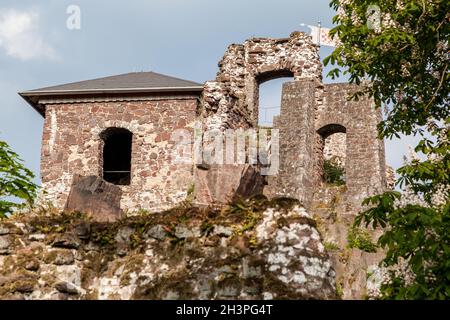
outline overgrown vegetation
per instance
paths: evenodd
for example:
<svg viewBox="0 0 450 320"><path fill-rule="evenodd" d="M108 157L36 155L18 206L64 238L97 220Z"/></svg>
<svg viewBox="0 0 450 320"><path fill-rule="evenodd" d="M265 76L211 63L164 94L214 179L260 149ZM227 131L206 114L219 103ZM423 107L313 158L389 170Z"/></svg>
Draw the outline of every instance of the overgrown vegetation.
<svg viewBox="0 0 450 320"><path fill-rule="evenodd" d="M228 211L232 214L241 214L245 220L237 226L235 232L237 235L241 235L247 231L255 229L254 228L260 220L262 216L261 210L261 206L267 199L251 199L239 199L234 202L229 206Z"/></svg>
<svg viewBox="0 0 450 320"><path fill-rule="evenodd" d="M372 241L370 233L366 230L353 226L351 229L350 227L347 237L348 246L351 248L356 248L366 252L372 253L377 251L377 246Z"/></svg>
<svg viewBox="0 0 450 320"><path fill-rule="evenodd" d="M323 177L326 184L339 186L345 184L345 168L344 168L334 161L330 160L324 160L323 169Z"/></svg>
<svg viewBox="0 0 450 320"><path fill-rule="evenodd" d="M192 203L195 197L195 185L193 182L188 188L187 192L186 201L190 203Z"/></svg>
<svg viewBox="0 0 450 320"><path fill-rule="evenodd" d="M335 251L340 249L338 244L334 242L326 241L324 241L324 248L328 251Z"/></svg>
<svg viewBox="0 0 450 320"><path fill-rule="evenodd" d="M344 294L343 288L343 284L339 281L336 281L336 295L339 299L343 299L342 298Z"/></svg>
<svg viewBox="0 0 450 320"><path fill-rule="evenodd" d="M6 142L0 140L0 218L4 218L15 211L32 205L37 195L38 186L33 182L34 174L24 166L22 159L14 152ZM16 200L23 201L18 203Z"/></svg>
<svg viewBox="0 0 450 320"><path fill-rule="evenodd" d="M377 243L387 251L382 266L393 271L383 283L379 298L390 299L450 299L450 191L450 74L449 70L450 56L449 38L450 30L450 2L443 0L359 0L347 1L331 0L331 6L338 12L333 21L337 26L330 32L341 40L334 52L325 59L325 64L331 63L344 68L344 73L349 74L351 83L363 84L362 90L354 95L354 99L366 94L374 98L377 107L388 106L384 119L379 125L379 137L383 139L412 134L420 136L420 141L414 150L423 154L423 159L413 154L403 167L397 170L400 177L397 184L404 192L386 192L365 200L363 204L371 207L359 215L355 221L355 226L361 225L386 228ZM334 78L341 74L341 68L335 68L328 74Z"/></svg>

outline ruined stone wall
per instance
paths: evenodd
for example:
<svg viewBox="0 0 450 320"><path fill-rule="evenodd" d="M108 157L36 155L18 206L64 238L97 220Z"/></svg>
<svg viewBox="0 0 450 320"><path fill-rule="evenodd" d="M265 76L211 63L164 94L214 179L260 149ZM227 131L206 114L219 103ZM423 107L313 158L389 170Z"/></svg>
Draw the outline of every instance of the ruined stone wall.
<svg viewBox="0 0 450 320"><path fill-rule="evenodd" d="M333 269L314 222L302 207L296 205L282 206L275 205L257 209L249 207L249 211L231 215L222 215L220 210L204 211L194 208L179 209L152 215L128 218L114 223L96 223L79 214L65 214L44 212L44 216L30 213L22 217L18 216L0 223L0 299L219 299L334 299L336 295ZM254 223L249 224L248 214L252 214Z"/></svg>
<svg viewBox="0 0 450 320"><path fill-rule="evenodd" d="M167 140L173 129L191 124L195 118L195 104L194 100L173 100L157 103L148 101L96 102L94 97L93 101L72 101L65 103L55 101L47 105L42 157L42 173L43 187L47 192L46 199L53 201L57 207L63 206L68 193L73 173L84 176L100 174L99 151L102 141L98 136L101 131L109 126L116 126L128 129L134 134L132 173L132 182L130 187L123 187L122 209L134 210L139 207L148 208L156 208L182 200L185 196L191 180L191 174L196 177L195 190L200 202L223 202L223 199L230 199L242 185L242 173L247 172L246 166L238 166L230 171L238 173L240 177L228 177L230 183L223 183L219 194L213 190L219 183L211 180L227 177L221 173L199 171L197 167L192 174L190 166L178 167L171 164L167 153L171 145ZM270 79L292 74L296 80L306 78L321 79L321 66L317 47L308 35L300 32L294 32L286 39L255 38L248 40L243 44L234 44L230 46L219 64L220 69L215 80L206 82L200 105L200 118L204 130L217 129L257 127L259 84ZM166 103L162 111L154 109Z"/></svg>
<svg viewBox="0 0 450 320"><path fill-rule="evenodd" d="M287 76L294 76L295 83L310 79L317 86L320 82L322 71L318 49L309 36L301 32L293 32L289 38L276 39L268 38L252 38L241 44L230 45L219 63L219 71L215 80L205 82L202 98L202 113L204 126L206 130L216 129L257 128L258 124L259 90L260 83L277 78ZM285 128L284 135L293 138L294 150L300 154L304 154L303 147L309 150L314 147L310 142L312 136L314 111L300 106L304 102L297 99L303 94L312 100L317 99L314 95L314 90L305 89L302 93L296 93L294 87L291 91L292 95L283 97L300 108L302 112L293 109L283 111L298 120L295 126ZM265 190L268 195L284 195L303 200L303 194L307 192L311 184L312 170L311 163L306 156L300 161L296 161L295 165L284 166L285 170L280 173L280 177L287 175L294 177L295 182L281 178L276 182L277 187L270 188L275 192ZM198 181L208 181L221 174L197 171ZM232 190L239 189L239 184L232 185L227 183L224 194L233 194ZM295 160L288 155L283 154L280 160L287 163ZM244 171L245 166L241 166L234 171ZM290 186L284 185L284 181ZM215 201L219 197L213 197Z"/></svg>
<svg viewBox="0 0 450 320"><path fill-rule="evenodd" d="M306 34L296 32L286 39L256 38L230 46L219 64L220 69L215 80L206 82L199 109L196 97L183 97L162 99L104 100L47 103L42 152L42 178L45 198L59 208L64 207L74 174L85 176L102 174L101 164L103 141L99 135L109 127L125 128L133 133L131 186L120 186L123 193L121 207L126 210L168 208L184 200L194 183L197 200L204 204L232 201L236 194L248 196L260 192L263 183L258 175L257 166L245 165L214 166L173 163L174 142L169 137L175 129L192 129L196 119L203 120L203 129L253 128L257 126L258 112L258 85L266 80L293 74L295 81L284 84L280 116L273 122L280 131L280 172L268 178L263 192L271 197L280 196L298 199L312 212L326 241L339 247L331 257L343 287L345 298L361 297L368 265L375 263L377 256L346 248L346 235L364 197L382 190L386 184L383 141L377 140L376 126L382 116L370 99L363 98L358 101L348 101L347 97L356 88L347 84L322 85L318 48ZM334 296L334 274L314 224L301 207L288 211L268 208L259 214L257 223L252 215L243 217L242 221L210 221L195 208L190 214L197 216L183 226L177 222L186 221L186 215L176 216L176 223L171 222L171 211L104 225L83 220L64 222L65 216L58 215L46 222L26 221L0 229L0 293L0 297L47 298L150 298L154 299L173 298L329 298ZM346 185L337 191L324 185L321 178L324 155L345 153ZM346 135L345 148L340 137L338 143L328 140ZM221 218L234 217L228 211ZM328 149L327 140L334 146ZM242 231L245 225L251 232Z"/></svg>
<svg viewBox="0 0 450 320"><path fill-rule="evenodd" d="M320 233L323 237L324 245L330 254L333 267L336 272L336 281L337 291L342 299L365 299L368 294L368 286L367 279L371 270L377 266L382 259L384 255L381 249L377 248L378 252L369 252L362 250L363 248L352 247L349 242L349 232L354 222L355 215L357 211L351 209L352 202L348 198L348 194L346 191L346 186L324 186L314 194L314 198L310 209L310 213L317 223L317 227ZM382 231L378 230L359 234L359 242L363 243L362 239L375 244Z"/></svg>
<svg viewBox="0 0 450 320"><path fill-rule="evenodd" d="M381 111L376 109L372 100L364 97L358 101L348 101L349 96L359 88L345 83L324 85L321 81L322 66L319 59L318 48L305 33L295 32L287 39L254 38L246 41L242 44L234 44L229 47L219 65L219 71L215 81L209 81L205 83L202 102L205 129L220 129L257 127L259 84L265 81L288 75L294 76L294 81L284 84L280 114L275 121L275 127L280 130L280 169L277 176L268 177L268 185L263 192L269 196L283 195L299 199L308 207L312 200L312 194L322 186L324 150L326 158L335 153L346 160L345 166L349 199L358 206L363 198L370 194L383 190L386 186L384 148L384 142L377 139L377 124L381 119ZM325 141L335 133L344 134L346 138L344 147L341 139L327 145Z"/></svg>
<svg viewBox="0 0 450 320"><path fill-rule="evenodd" d="M348 199L356 204L361 202L363 198L386 189L386 170L385 165L384 142L377 137L377 125L381 119L381 109L376 109L373 100L366 97L361 97L358 101L348 100L349 96L358 90L358 87L344 83L324 85L323 98L323 103L317 112L316 129L319 132L325 128L325 137L329 135L345 128L346 140L346 184L350 197ZM319 159L323 155L319 153L318 155Z"/></svg>
<svg viewBox="0 0 450 320"><path fill-rule="evenodd" d="M303 79L296 81L290 82L283 84L283 91L280 115L276 121L275 128L280 130L279 171L277 175L268 177L268 185L265 189L265 194L270 197L283 195L299 199L307 208L311 200L311 195L314 191L315 186L314 175L315 169L314 165L315 157L314 149L315 129L315 120L316 98L315 93L317 81L313 79Z"/></svg>
<svg viewBox="0 0 450 320"><path fill-rule="evenodd" d="M108 127L122 127L133 132L132 185L123 187L122 209L134 210L140 208L156 209L177 203L185 198L188 189L194 184L197 197L201 203L224 202L231 200L238 189L243 185L252 188L251 181L244 177L248 165L237 165L233 167L195 167L191 164L173 164L171 157L175 144L168 139L175 128L192 128L196 119L202 121L204 130L238 128L244 129L257 127L258 111L258 88L260 83L282 76L294 75L294 82L284 84L280 117L276 121L280 134L280 169L277 177L269 177L264 193L271 196L282 195L297 198L307 206L312 200L312 195L321 184L325 140L335 131L346 134L346 168L347 186L353 202L358 203L367 195L381 190L386 184L384 162L384 146L382 141L377 140L376 125L381 118L380 110L375 110L371 100L363 98L359 101L347 101L348 95L357 88L345 84L322 85L321 80L322 69L317 48L308 35L300 32L293 32L288 39L255 38L229 46L220 64L216 80L205 82L199 108L195 97L160 100L132 98L137 101L118 101L96 98L92 101L51 102L47 104L42 153L42 174L43 186L47 193L46 198L59 207L63 206L68 193L73 174L87 175L101 175L101 153L103 141L99 134Z"/></svg>
<svg viewBox="0 0 450 320"><path fill-rule="evenodd" d="M322 70L317 46L313 43L310 37L304 33L294 31L289 38L276 39L268 38L253 38L246 41L242 44L233 44L229 46L223 58L219 63L219 71L215 80L205 82L202 107L206 118L205 124L206 128L211 129L241 128L256 127L258 123L258 109L259 83L284 76L293 76L295 80L303 78L321 78Z"/></svg>
<svg viewBox="0 0 450 320"><path fill-rule="evenodd" d="M321 85L312 80L300 80L284 84L280 114L275 123L280 132L280 173L275 177L269 177L269 185L265 191L267 195L279 195L284 194L299 199L308 207L312 200L314 192L318 191L322 186L323 158L335 153L345 159L346 177L346 184L349 194L349 199L357 208L366 196L382 190L386 187L384 159L384 142L377 139L377 124L381 118L380 110L375 110L373 101L364 97L357 101L348 101L348 96L358 88L347 84ZM329 147L325 150L327 139L341 133L340 141L335 141L334 150Z"/></svg>
<svg viewBox="0 0 450 320"><path fill-rule="evenodd" d="M173 153L175 141L171 141L171 133L176 129L185 129L191 131L195 121L198 104L195 97L161 100L133 101L108 101L47 104L43 136L41 167L42 184L44 191L43 200L49 201L59 208L64 208L74 173L83 176L95 175L102 176L102 153L104 142L99 135L106 129L112 127L124 128L132 132L131 185L121 186L123 192L121 207L127 210L166 208L185 199L189 188L194 183L193 164L178 164L173 161Z"/></svg>

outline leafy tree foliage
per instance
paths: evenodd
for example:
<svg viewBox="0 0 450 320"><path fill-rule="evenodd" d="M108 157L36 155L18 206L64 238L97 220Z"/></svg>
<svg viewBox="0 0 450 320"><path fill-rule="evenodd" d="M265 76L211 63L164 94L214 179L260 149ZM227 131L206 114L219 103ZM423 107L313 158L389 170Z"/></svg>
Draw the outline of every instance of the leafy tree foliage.
<svg viewBox="0 0 450 320"><path fill-rule="evenodd" d="M374 206L356 218L356 226L364 220L366 227L371 223L374 227L378 225L388 227L379 239L378 244L386 249L387 253L383 261L384 265L388 267L402 265L403 261L407 260L407 268L399 271L397 267L390 269L388 281L384 282L381 287L382 297L392 299L450 299L450 204L446 204L443 208L438 208L427 207L415 204L407 204L403 206L398 206L394 203L402 196L397 192L389 192L366 199L365 204L370 204Z"/></svg>
<svg viewBox="0 0 450 320"><path fill-rule="evenodd" d="M17 209L23 208L24 206L32 204L37 194L37 185L33 183L34 174L22 164L23 162L16 153L14 153L6 142L0 141L0 218L5 218L10 213ZM14 198L24 200L20 204L12 200L16 199Z"/></svg>
<svg viewBox="0 0 450 320"><path fill-rule="evenodd" d="M385 228L377 244L387 250L382 265L390 274L381 287L380 298L397 299L450 299L450 293L450 144L450 100L449 63L450 1L443 0L332 0L330 5L338 12L333 21L338 25L331 32L341 41L336 50L324 61L342 67L344 73L349 74L351 83L361 84L363 89L352 97L356 99L363 93L373 97L378 107L385 105L390 106L383 121L379 125L379 138L390 138L404 134L420 134L421 140L414 150L425 155L421 159L414 154L397 172L400 177L396 183L404 192L391 191L365 199L364 204L371 207L355 218L355 226L362 224ZM340 68L334 68L329 75L335 78L341 74Z"/></svg>
<svg viewBox="0 0 450 320"><path fill-rule="evenodd" d="M449 19L450 5L447 0L331 0L331 6L338 12L333 21L339 25L332 30L332 34L337 35L341 43L325 62L347 67L344 73L349 74L351 83L361 84L365 80L372 81L366 88L365 92L374 97L378 106L382 103L391 103L395 106L380 125L380 131L383 137L392 137L400 132L407 134L419 132L421 126L426 125L429 119L447 119L450 114L449 104L450 100L449 91L450 87L448 66L450 58L448 39L450 31ZM338 67L329 72L332 77L338 76L341 72ZM379 23L367 23L367 21L379 19ZM376 12L374 5L379 9L379 18Z"/></svg>

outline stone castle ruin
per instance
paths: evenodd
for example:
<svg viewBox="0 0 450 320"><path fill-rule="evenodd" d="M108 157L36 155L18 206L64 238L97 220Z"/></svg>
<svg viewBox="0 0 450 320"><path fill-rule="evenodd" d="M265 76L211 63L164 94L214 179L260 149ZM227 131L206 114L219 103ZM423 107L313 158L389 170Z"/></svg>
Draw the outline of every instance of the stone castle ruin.
<svg viewBox="0 0 450 320"><path fill-rule="evenodd" d="M23 92L22 96L45 118L42 146L41 173L45 199L60 208L64 208L75 176L98 176L119 186L121 190L120 205L122 210L132 211L139 209L156 210L172 206L185 199L189 189L194 188L197 202L204 204L229 201L238 193L246 195L258 192L271 196L284 196L298 199L308 208L313 200L313 196L322 186L323 159L336 155L345 160L346 184L348 198L354 205L367 195L386 187L384 144L377 137L376 126L381 116L371 100L348 101L348 96L358 88L347 84L322 84L321 79L322 69L317 46L313 44L310 37L300 32L293 32L288 39L253 38L241 44L230 45L219 65L219 71L214 81L208 81L203 85L150 72L134 73ZM184 129L193 133L195 124L200 123L203 130L249 129L258 127L258 109L259 85L267 80L293 75L294 81L283 84L280 114L274 122L274 128L279 129L279 174L259 179L258 166L242 165L220 165L204 166L195 162L176 164L171 153L177 143L170 137L173 130Z"/></svg>
<svg viewBox="0 0 450 320"><path fill-rule="evenodd" d="M0 225L0 297L61 298L175 299L308 298L361 298L365 293L367 271L379 261L379 255L351 248L347 244L347 234L363 198L388 188L383 141L377 139L377 124L381 118L381 112L368 97L354 101L347 98L359 88L345 83L323 84L319 49L305 33L293 32L287 39L253 38L241 44L230 44L219 64L219 71L215 80L201 84L152 72L132 73L22 92L21 96L45 118L41 154L42 201L50 203L58 210L92 213L95 219L86 221L63 212L60 216ZM267 81L287 76L295 80L283 84L280 112L274 119L271 138L278 137L278 144L271 142L265 161L220 164L196 158L193 149L210 145L205 133L258 129L259 85ZM243 214L240 222L214 206L262 194L268 199L296 199L302 206L255 208L251 213L260 212L260 220ZM325 161L333 161L345 167L345 184L337 186L324 182ZM183 149L192 151L188 161L178 162L174 152L180 145L173 133L181 130L195 138L182 143ZM188 198L194 209L163 210L180 207ZM149 216L131 216L140 210L156 213ZM269 175L263 174L267 166L278 168ZM206 216L201 208L213 208ZM48 274L58 279L49 281ZM113 222L108 228L103 222ZM31 262L22 266L19 261Z"/></svg>

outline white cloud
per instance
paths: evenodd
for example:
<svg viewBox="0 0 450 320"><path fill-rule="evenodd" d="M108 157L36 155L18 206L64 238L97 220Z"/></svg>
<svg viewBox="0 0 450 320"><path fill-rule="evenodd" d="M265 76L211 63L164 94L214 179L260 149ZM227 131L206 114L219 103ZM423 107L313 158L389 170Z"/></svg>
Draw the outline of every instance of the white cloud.
<svg viewBox="0 0 450 320"><path fill-rule="evenodd" d="M0 48L4 50L9 56L23 60L28 60L36 58L42 58L53 59L57 58L55 51L50 45L46 43L39 30L39 14L31 11L18 11L14 9L0 11Z"/></svg>

